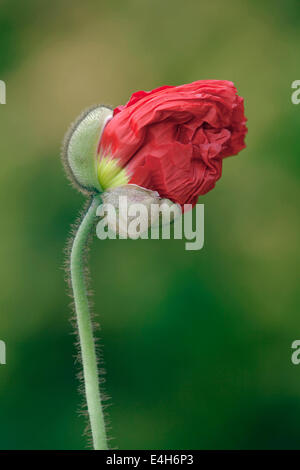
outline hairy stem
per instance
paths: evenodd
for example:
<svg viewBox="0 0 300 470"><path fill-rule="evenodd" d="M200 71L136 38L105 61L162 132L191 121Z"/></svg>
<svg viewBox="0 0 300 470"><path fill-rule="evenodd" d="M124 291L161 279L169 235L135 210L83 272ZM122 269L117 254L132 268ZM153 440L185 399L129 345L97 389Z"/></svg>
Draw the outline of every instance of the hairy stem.
<svg viewBox="0 0 300 470"><path fill-rule="evenodd" d="M91 229L94 225L96 210L101 202L100 195L98 195L93 198L89 207L78 229L74 239L71 254L71 282L73 291L80 344L80 349L82 360L85 391L93 441L94 450L103 450L108 449L107 442L99 385L99 381L94 338L92 325L88 302L87 289L84 276L84 252Z"/></svg>

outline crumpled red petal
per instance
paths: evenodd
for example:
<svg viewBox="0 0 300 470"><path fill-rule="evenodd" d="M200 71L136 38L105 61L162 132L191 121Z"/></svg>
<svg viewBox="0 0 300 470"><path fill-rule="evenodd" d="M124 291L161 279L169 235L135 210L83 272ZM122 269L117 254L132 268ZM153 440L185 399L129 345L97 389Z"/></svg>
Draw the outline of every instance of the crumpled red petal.
<svg viewBox="0 0 300 470"><path fill-rule="evenodd" d="M205 80L175 87L164 86L148 92L140 91L133 94L126 105L117 107L114 111L114 117L106 126L101 139L101 153L110 152L128 172L130 176L130 182L158 192L161 196L180 204L195 204L199 196L213 189L222 172L222 159L240 152L245 146L244 138L247 132L243 98L236 94L236 89L231 81Z"/></svg>

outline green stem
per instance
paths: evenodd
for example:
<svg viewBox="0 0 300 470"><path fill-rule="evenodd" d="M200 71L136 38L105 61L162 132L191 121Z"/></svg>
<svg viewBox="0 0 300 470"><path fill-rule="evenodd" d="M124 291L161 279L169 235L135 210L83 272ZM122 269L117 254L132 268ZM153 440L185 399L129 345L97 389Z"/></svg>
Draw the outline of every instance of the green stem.
<svg viewBox="0 0 300 470"><path fill-rule="evenodd" d="M84 275L84 252L91 229L94 225L96 210L101 202L100 195L96 195L92 200L90 206L85 214L74 239L71 254L71 280L74 298L76 314L80 343L83 371L85 391L92 434L94 450L103 450L108 449L106 435L99 385L99 381L93 329L89 309L87 290Z"/></svg>

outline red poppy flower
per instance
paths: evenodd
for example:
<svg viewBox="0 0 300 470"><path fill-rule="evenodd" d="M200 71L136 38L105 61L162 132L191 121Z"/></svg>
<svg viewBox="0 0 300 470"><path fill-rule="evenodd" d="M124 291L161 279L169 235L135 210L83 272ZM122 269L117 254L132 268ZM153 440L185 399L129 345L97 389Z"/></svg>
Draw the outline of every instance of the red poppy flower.
<svg viewBox="0 0 300 470"><path fill-rule="evenodd" d="M245 148L245 136L247 132L243 100L237 93L232 81L204 80L180 86L164 86L148 92L140 91L133 94L126 105L115 108L112 119L105 126L98 148L98 176L100 185L104 188L126 184L134 184L158 192L160 196L180 204L196 204L198 197L213 189L217 180L221 177L223 158L236 154Z"/></svg>

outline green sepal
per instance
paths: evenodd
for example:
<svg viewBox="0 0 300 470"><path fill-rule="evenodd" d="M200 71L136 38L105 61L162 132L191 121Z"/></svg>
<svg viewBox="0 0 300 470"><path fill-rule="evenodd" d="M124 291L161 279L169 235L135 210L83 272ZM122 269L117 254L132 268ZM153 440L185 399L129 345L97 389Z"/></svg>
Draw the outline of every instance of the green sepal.
<svg viewBox="0 0 300 470"><path fill-rule="evenodd" d="M106 123L113 115L112 109L105 106L99 106L91 108L81 114L69 130L65 138L63 152L63 158L66 170L71 179L80 190L84 192L101 192L102 189L98 179L97 170L97 150L100 138Z"/></svg>

